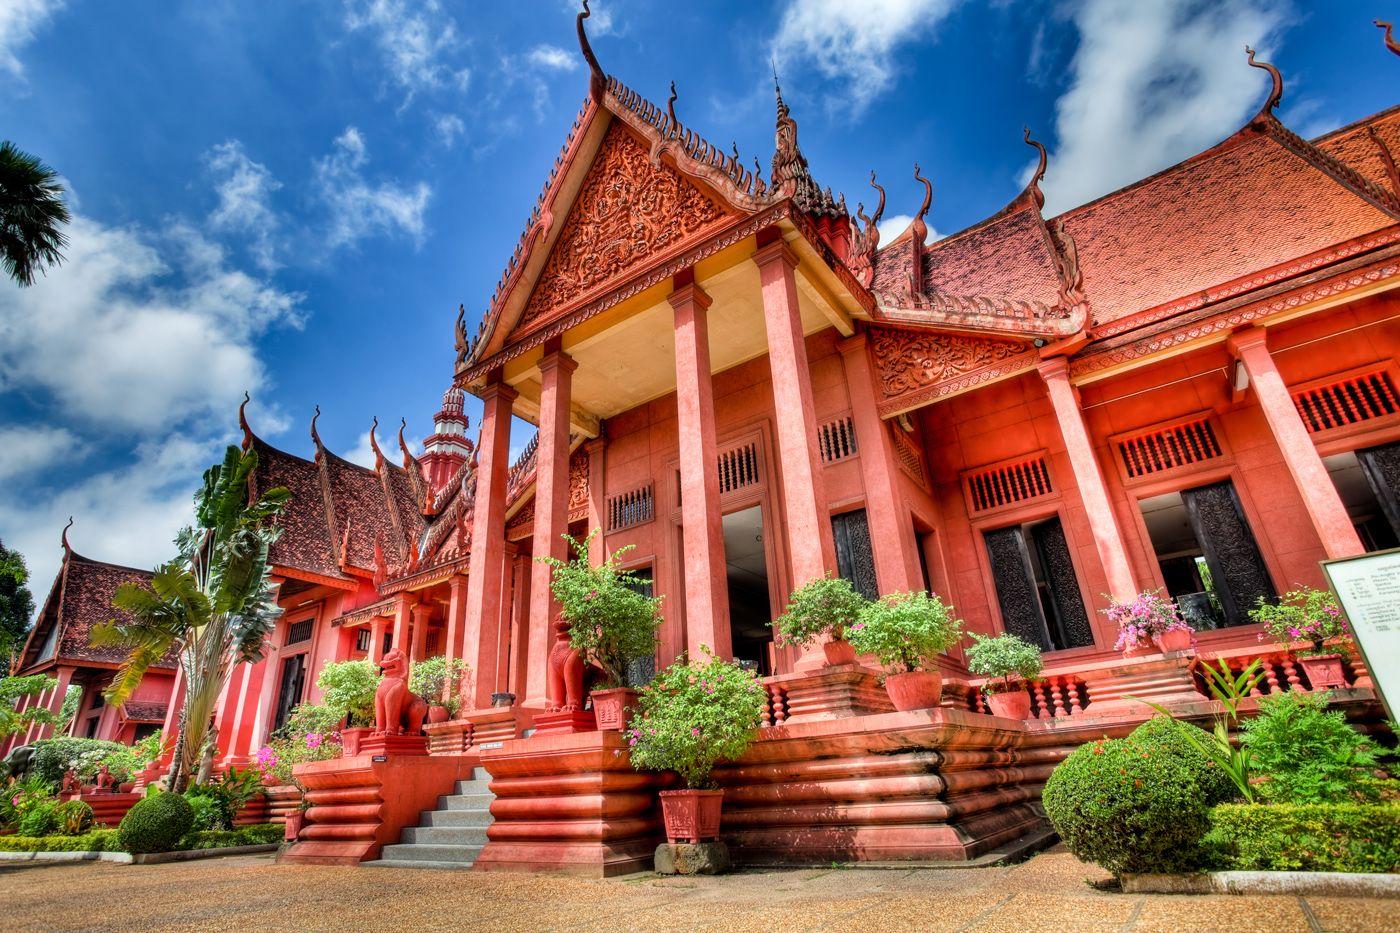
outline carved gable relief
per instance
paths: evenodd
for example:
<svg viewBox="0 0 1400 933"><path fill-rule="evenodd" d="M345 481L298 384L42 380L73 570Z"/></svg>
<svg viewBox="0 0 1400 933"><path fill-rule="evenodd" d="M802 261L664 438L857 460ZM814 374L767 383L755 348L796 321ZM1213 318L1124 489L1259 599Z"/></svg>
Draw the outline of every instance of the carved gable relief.
<svg viewBox="0 0 1400 933"><path fill-rule="evenodd" d="M571 519L580 513L586 514L589 495L589 475L590 457L581 447L570 460L569 469L569 490L567 511Z"/></svg>
<svg viewBox="0 0 1400 933"><path fill-rule="evenodd" d="M961 388L965 375L986 373L989 379L1003 368L995 365L1005 363L1017 369L1023 356L1028 358L1033 349L1026 342L939 333L920 333L884 328L871 328L871 346L884 402L935 398Z"/></svg>
<svg viewBox="0 0 1400 933"><path fill-rule="evenodd" d="M652 165L646 149L616 121L608 131L521 318L521 327L532 326L599 286L628 272L635 264L678 243L725 217L719 203L685 180L677 171L664 164Z"/></svg>

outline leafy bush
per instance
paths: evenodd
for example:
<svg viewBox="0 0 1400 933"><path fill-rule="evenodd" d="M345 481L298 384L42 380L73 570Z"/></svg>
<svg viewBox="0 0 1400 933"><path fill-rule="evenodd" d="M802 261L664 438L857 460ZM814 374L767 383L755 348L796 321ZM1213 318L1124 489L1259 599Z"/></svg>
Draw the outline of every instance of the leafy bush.
<svg viewBox="0 0 1400 933"><path fill-rule="evenodd" d="M65 772L71 768L82 783L94 784L98 770L103 763L107 763L115 782L120 783L131 778L133 758L130 747L111 741L81 738L64 737L35 742L35 752L31 764L31 773L35 773L54 786L60 785Z"/></svg>
<svg viewBox="0 0 1400 933"><path fill-rule="evenodd" d="M1209 806L1238 799L1239 793L1228 773L1212 757L1201 750L1213 740L1211 734L1196 726L1161 714L1139 726L1128 736L1129 740L1155 751L1159 750L1179 763L1191 772L1204 802Z"/></svg>
<svg viewBox="0 0 1400 933"><path fill-rule="evenodd" d="M183 795L190 807L192 814L192 826L196 831L221 830L231 829L232 823L225 801L216 796L199 793L196 789L189 789Z"/></svg>
<svg viewBox="0 0 1400 933"><path fill-rule="evenodd" d="M709 656L706 662L697 661L669 666L641 691L639 708L626 732L633 766L639 769L677 771L688 788L707 787L716 762L740 757L757 734L766 704L766 691L756 675L733 663Z"/></svg>
<svg viewBox="0 0 1400 933"><path fill-rule="evenodd" d="M288 737L313 733L325 734L339 732L346 721L346 711L342 708L319 704L297 704L290 713L284 725L275 733L273 737Z"/></svg>
<svg viewBox="0 0 1400 933"><path fill-rule="evenodd" d="M40 723L54 724L58 718L46 706L33 705L22 711L17 708L25 697L37 697L45 691L56 688L58 680L42 674L22 677L0 677L0 740L26 730L31 724Z"/></svg>
<svg viewBox="0 0 1400 933"><path fill-rule="evenodd" d="M227 772L208 783L189 787L184 794L194 813L194 828L202 830L230 830L237 815L250 801L264 793L261 773L255 768L238 769L231 767Z"/></svg>
<svg viewBox="0 0 1400 933"><path fill-rule="evenodd" d="M1378 872L1400 872L1400 803L1376 804L1223 804L1209 811L1211 828L1206 841L1219 868L1238 870Z"/></svg>
<svg viewBox="0 0 1400 933"><path fill-rule="evenodd" d="M32 807L44 804L53 804L57 802L54 796L54 787L35 774L29 774L23 781L11 783L0 795L0 826L12 826Z"/></svg>
<svg viewBox="0 0 1400 933"><path fill-rule="evenodd" d="M30 805L19 815L15 825L17 834L27 836L43 836L58 832L60 823L57 813L58 802L51 800L40 800Z"/></svg>
<svg viewBox="0 0 1400 933"><path fill-rule="evenodd" d="M994 637L987 637L972 633L973 645L967 650L967 667L970 672L989 678L984 687L988 693L997 690L1008 691L1017 688L1010 678L1014 675L1026 681L1033 680L1039 676L1043 668L1042 654L1039 648L1009 633ZM990 678L1002 678L1000 685Z"/></svg>
<svg viewBox="0 0 1400 933"><path fill-rule="evenodd" d="M1350 641L1346 622L1333 594L1328 590L1304 587L1284 593L1274 605L1260 597L1257 608L1250 611L1250 617L1255 622L1263 624L1270 638L1286 645L1296 641L1308 641L1312 647L1297 652L1303 655L1331 654L1340 649L1326 647L1324 642L1335 639L1344 639L1340 652L1349 653Z"/></svg>
<svg viewBox="0 0 1400 933"><path fill-rule="evenodd" d="M621 686L626 682L626 668L628 659L655 654L656 628L660 625L659 598L644 595L641 589L645 581L633 574L620 569L620 559L631 547L619 549L595 567L590 564L587 550L596 530L581 542L565 535L574 554L573 560L565 561L550 557L535 558L551 567L550 587L568 624L571 647L604 672L600 687Z"/></svg>
<svg viewBox="0 0 1400 933"><path fill-rule="evenodd" d="M856 621L849 629L849 641L859 652L876 654L883 666L909 671L932 665L936 656L956 643L961 636L961 622L953 616L951 608L935 595L920 591L885 595L865 605Z"/></svg>
<svg viewBox="0 0 1400 933"><path fill-rule="evenodd" d="M170 851L193 826L194 814L190 805L182 795L171 793L157 793L136 802L123 818L118 828L119 843L124 850L135 854Z"/></svg>
<svg viewBox="0 0 1400 933"><path fill-rule="evenodd" d="M321 691L323 705L333 711L339 711L338 721L344 717L351 726L373 725L375 694L381 675L375 665L370 660L353 660L349 661L326 663L317 679L317 687Z"/></svg>
<svg viewBox="0 0 1400 933"><path fill-rule="evenodd" d="M120 847L117 840L117 830L99 829L83 835L73 836L52 835L35 837L18 835L0 836L0 852L75 851L119 851Z"/></svg>
<svg viewBox="0 0 1400 933"><path fill-rule="evenodd" d="M1208 828L1208 807L1191 766L1180 759L1168 746L1144 741L1103 739L1079 747L1053 771L1042 793L1043 804L1049 818L1070 851L1078 858L1096 863L1113 873L1172 872L1195 869L1205 861L1201 841Z"/></svg>
<svg viewBox="0 0 1400 933"><path fill-rule="evenodd" d="M412 667L409 679L410 690L430 704L445 706L454 716L460 708L460 686L470 673L470 668L462 659L437 656L415 662Z"/></svg>
<svg viewBox="0 0 1400 933"><path fill-rule="evenodd" d="M794 591L784 612L771 623L781 644L807 645L827 634L833 639L845 639L847 629L856 622L867 601L844 577L827 577L810 581Z"/></svg>
<svg viewBox="0 0 1400 933"><path fill-rule="evenodd" d="M297 784L293 774L295 765L305 762L327 760L340 757L342 750L341 735L337 732L322 733L318 732L297 733L288 735L285 729L255 755L254 763L263 782L278 785Z"/></svg>
<svg viewBox="0 0 1400 933"><path fill-rule="evenodd" d="M284 836L284 826L270 823L237 828L232 830L212 831L193 831L185 835L176 847L180 850L212 849L254 845L265 845L280 842Z"/></svg>
<svg viewBox="0 0 1400 933"><path fill-rule="evenodd" d="M1243 723L1242 744L1249 750L1254 774L1264 779L1254 784L1256 794L1262 802L1304 804L1345 803L1378 800L1386 783L1376 775L1380 750L1374 741L1348 724L1342 711L1327 709L1330 694L1289 690L1260 699L1258 716Z"/></svg>
<svg viewBox="0 0 1400 933"><path fill-rule="evenodd" d="M73 836L84 835L90 831L94 822L94 811L90 805L80 800L74 799L63 802L55 807L54 812L58 830L62 835Z"/></svg>

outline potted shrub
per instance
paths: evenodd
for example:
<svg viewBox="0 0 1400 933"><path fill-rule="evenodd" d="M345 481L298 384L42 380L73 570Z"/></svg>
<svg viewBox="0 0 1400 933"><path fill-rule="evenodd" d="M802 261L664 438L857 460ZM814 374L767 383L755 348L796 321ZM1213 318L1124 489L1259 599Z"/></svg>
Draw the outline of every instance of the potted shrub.
<svg viewBox="0 0 1400 933"><path fill-rule="evenodd" d="M967 651L967 666L970 672L987 677L983 687L993 714L1019 720L1029 718L1031 699L1025 688L1027 683L1040 675L1043 665L1040 649L1012 634L987 637L972 633L974 643Z"/></svg>
<svg viewBox="0 0 1400 933"><path fill-rule="evenodd" d="M857 621L850 627L849 638L857 652L875 654L887 671L885 685L891 701L897 710L903 711L930 708L938 705L941 695L941 677L934 666L936 657L958 641L961 634L961 622L953 616L951 608L936 596L923 591L888 594L864 606Z"/></svg>
<svg viewBox="0 0 1400 933"><path fill-rule="evenodd" d="M1345 656L1351 652L1348 626L1331 591L1304 587L1283 594L1275 605L1268 604L1261 596L1257 607L1249 613L1253 621L1263 624L1269 637L1282 644L1308 643L1308 647L1295 650L1312 690L1347 687L1342 666Z"/></svg>
<svg viewBox="0 0 1400 933"><path fill-rule="evenodd" d="M772 622L778 644L793 644L805 647L825 637L822 647L828 666L855 663L857 656L855 650L846 639L848 629L855 623L867 600L857 592L845 578L827 577L810 581L794 591L784 612Z"/></svg>
<svg viewBox="0 0 1400 933"><path fill-rule="evenodd" d="M357 754L360 739L371 730L374 720L374 700L381 674L374 662L367 659L327 663L317 678L317 686L322 695L322 703L314 708L318 717L315 728L305 728L305 732L327 732L339 729L347 756ZM302 711L309 704L296 708ZM327 721L332 717L336 717L334 723Z"/></svg>
<svg viewBox="0 0 1400 933"><path fill-rule="evenodd" d="M740 757L757 735L767 701L766 690L755 674L732 662L715 658L706 651L707 658L669 666L641 691L638 709L625 733L633 766L638 769L677 772L685 789L660 792L667 841L672 843L709 841L717 838L723 791L714 787L712 772L716 762Z"/></svg>
<svg viewBox="0 0 1400 933"><path fill-rule="evenodd" d="M419 661L412 666L409 678L409 689L428 702L428 722L443 722L456 717L461 707L460 687L471 669L462 659L437 656Z"/></svg>
<svg viewBox="0 0 1400 933"><path fill-rule="evenodd" d="M1141 653L1151 641L1163 652L1187 650L1193 645L1194 631L1181 615L1174 601L1165 596L1162 588L1139 593L1131 602L1111 601L1104 613L1119 629L1115 649L1122 651L1125 657Z"/></svg>
<svg viewBox="0 0 1400 933"><path fill-rule="evenodd" d="M627 685L627 665L630 658L655 654L660 600L643 594L644 580L620 568L621 558L632 546L620 549L595 566L589 562L588 549L596 530L581 542L565 535L575 556L569 561L546 557L536 559L551 566L550 586L567 624L571 647L601 673L590 695L599 729L624 730L630 713L637 703L638 692Z"/></svg>

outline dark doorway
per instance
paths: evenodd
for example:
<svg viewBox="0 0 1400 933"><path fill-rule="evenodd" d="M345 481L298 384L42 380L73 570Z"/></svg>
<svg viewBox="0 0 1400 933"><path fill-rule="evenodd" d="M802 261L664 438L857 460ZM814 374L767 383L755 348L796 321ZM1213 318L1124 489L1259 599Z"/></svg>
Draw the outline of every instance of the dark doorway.
<svg viewBox="0 0 1400 933"><path fill-rule="evenodd" d="M867 599L874 600L879 596L876 571L866 509L857 509L852 511L835 515L831 519L839 575L851 583L854 589Z"/></svg>
<svg viewBox="0 0 1400 933"><path fill-rule="evenodd" d="M1396 500L1400 491L1400 442L1324 457L1324 463L1363 545L1368 552L1400 547L1400 503Z"/></svg>
<svg viewBox="0 0 1400 933"><path fill-rule="evenodd" d="M763 676L772 674L771 648L773 636L770 624L772 617L764 544L762 510L758 505L723 516L722 523L727 571L727 582L732 649L735 660Z"/></svg>
<svg viewBox="0 0 1400 933"><path fill-rule="evenodd" d="M1005 631L1045 650L1058 650L1093 645L1093 636L1060 518L1053 517L1043 521L987 531L984 536Z"/></svg>
<svg viewBox="0 0 1400 933"><path fill-rule="evenodd" d="M301 700L305 678L305 654L301 653L285 659L282 663L279 682L278 698L273 727L273 732L279 729L286 723L291 711Z"/></svg>

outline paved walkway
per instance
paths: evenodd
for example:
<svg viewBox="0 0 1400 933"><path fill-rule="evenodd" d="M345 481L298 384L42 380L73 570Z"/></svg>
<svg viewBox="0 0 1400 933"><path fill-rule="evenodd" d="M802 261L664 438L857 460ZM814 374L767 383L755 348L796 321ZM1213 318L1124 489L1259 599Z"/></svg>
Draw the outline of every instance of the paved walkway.
<svg viewBox="0 0 1400 933"><path fill-rule="evenodd" d="M620 930L788 931L827 930L1095 930L1362 931L1400 930L1400 901L1335 898L1128 895L1098 891L1086 882L1107 876L1058 849L1007 868L918 870L826 869L740 873L715 879L640 877L594 882L552 876L393 869L276 866L269 857L231 857L201 862L132 866L103 863L0 866L0 928L11 930L268 930L487 930L492 933L523 930L615 931Z"/></svg>

